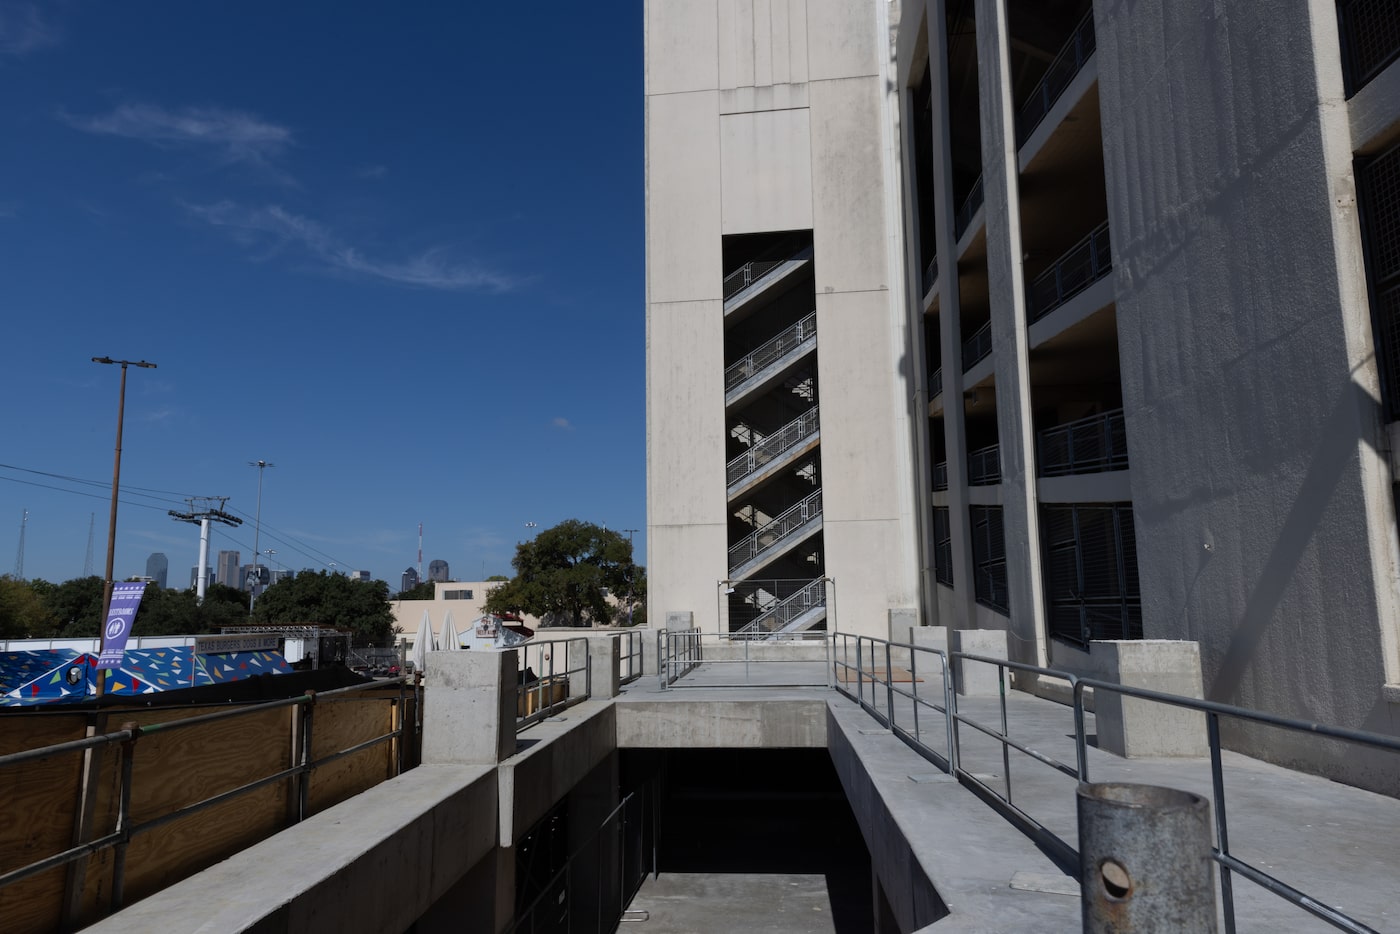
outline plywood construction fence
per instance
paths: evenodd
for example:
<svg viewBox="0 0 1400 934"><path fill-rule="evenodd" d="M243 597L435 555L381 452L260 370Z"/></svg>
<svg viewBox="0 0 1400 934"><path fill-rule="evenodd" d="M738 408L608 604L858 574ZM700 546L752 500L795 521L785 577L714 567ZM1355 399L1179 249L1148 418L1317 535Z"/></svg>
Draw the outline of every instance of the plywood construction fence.
<svg viewBox="0 0 1400 934"><path fill-rule="evenodd" d="M416 718L396 689L337 695L312 704L246 705L236 714L180 726L179 722L230 711L227 704L216 707L112 709L80 713L0 715L0 756L121 730L127 722L152 729L132 743L102 746L0 768L0 873L10 872L117 830L122 790L123 756L131 755L129 806L131 834L126 849L121 902L128 905L282 830L301 819L302 782L306 780L307 816L396 775L402 754L417 744L390 738L304 773L296 772L309 719L313 763L392 732L403 723L412 735ZM109 847L0 889L0 928L7 934L24 934L88 925L112 912L118 850ZM180 812L223 795L229 798L185 813ZM272 778L258 788L235 793L242 786Z"/></svg>

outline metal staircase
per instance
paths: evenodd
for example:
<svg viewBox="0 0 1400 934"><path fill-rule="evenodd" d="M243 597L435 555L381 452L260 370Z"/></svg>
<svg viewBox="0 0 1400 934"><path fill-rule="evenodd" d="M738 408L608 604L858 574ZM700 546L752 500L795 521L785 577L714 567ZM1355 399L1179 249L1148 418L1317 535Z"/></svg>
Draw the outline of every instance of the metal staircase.
<svg viewBox="0 0 1400 934"><path fill-rule="evenodd" d="M826 578L819 578L811 582L795 593L773 605L734 633L753 639L767 638L780 633L797 632L809 629L826 618Z"/></svg>
<svg viewBox="0 0 1400 934"><path fill-rule="evenodd" d="M816 313L812 312L728 367L725 372L725 406L731 406L761 390L774 380L784 375L816 347Z"/></svg>
<svg viewBox="0 0 1400 934"><path fill-rule="evenodd" d="M817 489L729 548L728 557L730 577L740 579L790 551L822 528L822 509L821 490Z"/></svg>
<svg viewBox="0 0 1400 934"><path fill-rule="evenodd" d="M813 407L771 434L756 441L744 452L727 464L726 473L727 492L730 501L781 470L812 450L820 440L818 406Z"/></svg>
<svg viewBox="0 0 1400 934"><path fill-rule="evenodd" d="M791 276L812 260L813 250L810 245L790 256L773 259L759 259L745 264L726 276L723 283L724 312L727 316L742 307L754 298Z"/></svg>

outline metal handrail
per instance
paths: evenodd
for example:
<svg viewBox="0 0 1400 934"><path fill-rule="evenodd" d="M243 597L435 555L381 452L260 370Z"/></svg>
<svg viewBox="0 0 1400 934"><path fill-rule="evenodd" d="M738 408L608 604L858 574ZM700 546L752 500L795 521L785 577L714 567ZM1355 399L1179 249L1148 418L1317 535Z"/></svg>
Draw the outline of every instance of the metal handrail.
<svg viewBox="0 0 1400 934"><path fill-rule="evenodd" d="M943 385L942 372L941 367L932 372L929 377L928 395L930 400L937 398L943 391Z"/></svg>
<svg viewBox="0 0 1400 934"><path fill-rule="evenodd" d="M923 292L926 297L937 280L939 269L937 256L935 254L930 260L923 273L922 282Z"/></svg>
<svg viewBox="0 0 1400 934"><path fill-rule="evenodd" d="M1112 271L1111 248L1108 221L1104 221L1057 259L1053 265L1034 279L1027 290L1028 323L1034 323Z"/></svg>
<svg viewBox="0 0 1400 934"><path fill-rule="evenodd" d="M955 217L955 239L960 239L970 225L978 210L983 204L984 196L983 177L979 175L957 213Z"/></svg>
<svg viewBox="0 0 1400 934"><path fill-rule="evenodd" d="M760 259L748 262L726 276L723 281L723 299L727 301L777 268L789 262L807 259L811 253L811 246L806 246L794 253L775 259Z"/></svg>
<svg viewBox="0 0 1400 934"><path fill-rule="evenodd" d="M741 540L728 550L728 562L731 575L745 563L780 545L809 522L822 514L821 490L817 489Z"/></svg>
<svg viewBox="0 0 1400 934"><path fill-rule="evenodd" d="M1042 477L1049 477L1128 469L1129 465L1124 412L1120 409L1080 419L1041 431L1038 436L1039 472Z"/></svg>
<svg viewBox="0 0 1400 934"><path fill-rule="evenodd" d="M755 635L767 635L781 630L794 619L817 607L826 605L826 578L817 578L764 611L747 624L734 632L736 636L744 634Z"/></svg>
<svg viewBox="0 0 1400 934"><path fill-rule="evenodd" d="M677 647L671 666L676 672L673 676L660 678L662 689L691 688L700 689L750 687L785 688L804 687L830 687L832 669L832 638L825 632L774 633L771 640L757 640L734 633L702 633L697 629L681 631L687 644ZM780 682L767 675L757 682L753 678L754 669L770 670L778 666L810 666L819 662L823 673L820 681L795 679ZM682 677L702 664L706 666L729 667L743 666L742 680L726 681L703 679L698 682L683 682ZM775 643L814 644L818 642L823 646L824 654L820 660L798 654L788 655L782 650L760 651L764 648L775 649ZM742 651L735 657L717 657L715 653L705 653L703 646L705 640L731 644Z"/></svg>
<svg viewBox="0 0 1400 934"><path fill-rule="evenodd" d="M584 637L531 641L523 645L527 656L531 650L563 645L565 661L562 670L556 664L557 649L551 648L548 653L540 651L537 656L542 666L547 662L547 671L538 673L535 681L517 684L517 707L516 730L518 732L569 707L588 699L591 695L591 662L589 641ZM585 689L581 692L574 691L575 677L581 675ZM579 655L582 659L582 665L571 664L570 659Z"/></svg>
<svg viewBox="0 0 1400 934"><path fill-rule="evenodd" d="M298 806L289 819L295 824L309 816L309 775L314 769L385 742L399 742L401 748L406 729L403 713L406 699L405 676L321 692L309 691L302 695L233 708L227 708L188 718L143 726L131 723L105 734L0 756L0 769L106 745L122 745L117 794L118 806L115 831L0 874L0 888L108 849L114 849L109 911L121 909L124 899L126 849L133 838L167 824L284 780L297 782ZM300 741L296 764L142 822L131 820L133 761L141 736L185 730L215 722L291 707L301 708ZM312 714L316 704L341 700L355 693L395 686L399 687L397 726L368 740L317 758L312 756ZM403 756L394 757L395 775L403 770Z"/></svg>
<svg viewBox="0 0 1400 934"><path fill-rule="evenodd" d="M1075 28L1074 32L1048 67L1041 80L1022 105L1017 117L1018 131L1018 145L1023 145L1095 51L1096 45L1092 9Z"/></svg>
<svg viewBox="0 0 1400 934"><path fill-rule="evenodd" d="M970 486L995 485L1002 481L999 443L988 446L968 453L968 482Z"/></svg>
<svg viewBox="0 0 1400 934"><path fill-rule="evenodd" d="M754 444L726 465L727 485L732 486L751 474L761 469L786 452L819 431L818 407L814 406L796 418Z"/></svg>
<svg viewBox="0 0 1400 934"><path fill-rule="evenodd" d="M1089 782L1083 691L1092 687L1097 698L1100 692L1112 692L1124 696L1201 712L1206 715L1211 760L1213 805L1217 843L1211 856L1220 866L1222 895L1227 934L1233 934L1236 924L1231 873L1235 872L1339 929L1356 932L1373 932L1371 928L1336 908L1324 904L1230 853L1219 727L1219 717L1225 716L1344 741L1400 754L1400 738L1320 724L1201 699L1184 697L1090 678L1081 678L1073 681L1076 751L1079 762L1078 780Z"/></svg>
<svg viewBox="0 0 1400 934"><path fill-rule="evenodd" d="M964 342L962 350L962 357L964 370L969 369L983 359L990 355L992 350L991 321L989 320Z"/></svg>
<svg viewBox="0 0 1400 934"><path fill-rule="evenodd" d="M701 641L701 632L696 626L683 630L674 630L662 629L657 631L658 651L657 650L659 687L664 690L681 677L698 667L703 659L703 647Z"/></svg>
<svg viewBox="0 0 1400 934"><path fill-rule="evenodd" d="M634 629L618 634L622 639L620 657L620 670L625 673L620 675L619 684L628 684L640 678L643 673L643 636L642 631Z"/></svg>
<svg viewBox="0 0 1400 934"><path fill-rule="evenodd" d="M730 391L757 375L768 366L799 348L807 340L817 335L817 317L814 310L725 369L725 392Z"/></svg>
<svg viewBox="0 0 1400 934"><path fill-rule="evenodd" d="M947 491L948 487L948 469L947 460L934 464L932 472L932 488L933 492L938 492Z"/></svg>
<svg viewBox="0 0 1400 934"><path fill-rule="evenodd" d="M883 640L873 637L847 633L835 633L842 643L833 663L833 684L836 690L854 700L878 721L917 752L946 772L957 768L957 751L949 712L952 708L953 686L947 651L927 646ZM938 660L937 669L941 678L941 705L919 694L918 653L935 656ZM924 741L920 715L921 708L932 710L943 717L945 746L941 752ZM908 650L910 661L910 690L900 689L893 677L891 649ZM896 694L913 702L912 732L899 723L894 700ZM875 691L877 686L884 686L886 696L883 710L876 704ZM874 661L883 656L884 678L874 665ZM853 673L857 688L854 694L843 685L850 682ZM871 697L866 701L865 686L869 681ZM854 665L851 658L851 644L854 643Z"/></svg>

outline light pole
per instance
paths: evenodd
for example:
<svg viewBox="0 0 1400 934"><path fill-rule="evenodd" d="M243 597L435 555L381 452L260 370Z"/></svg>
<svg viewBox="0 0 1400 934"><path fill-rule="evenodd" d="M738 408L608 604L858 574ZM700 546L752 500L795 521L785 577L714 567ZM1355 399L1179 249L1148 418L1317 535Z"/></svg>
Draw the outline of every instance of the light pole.
<svg viewBox="0 0 1400 934"><path fill-rule="evenodd" d="M829 630L834 634L839 631L836 615L836 582L834 578L828 577L823 577L824 585L824 590L829 589L829 596L824 593L824 602L826 602L829 619Z"/></svg>
<svg viewBox="0 0 1400 934"><path fill-rule="evenodd" d="M255 534L254 563L252 574L253 579L250 584L249 613L250 617L253 613L254 605L260 583L260 561L259 543L261 498L263 475L266 468L277 466L260 458L259 460L247 462L249 466L256 467L258 471L258 484L257 507L255 521Z"/></svg>
<svg viewBox="0 0 1400 934"><path fill-rule="evenodd" d="M722 627L724 619L724 615L722 611L724 597L735 592L733 584L737 582L725 579L717 582L717 634L722 634Z"/></svg>
<svg viewBox="0 0 1400 934"><path fill-rule="evenodd" d="M99 627L100 635L99 657L105 646L106 621L110 610L113 586L114 552L118 505L119 480L121 459L124 413L124 398L128 366L155 369L156 364L145 361L114 360L109 357L93 357L91 361L106 365L120 365L121 372L110 513L108 543L105 568L103 598L103 616ZM96 693L100 696L104 694L106 669L98 668L97 673Z"/></svg>

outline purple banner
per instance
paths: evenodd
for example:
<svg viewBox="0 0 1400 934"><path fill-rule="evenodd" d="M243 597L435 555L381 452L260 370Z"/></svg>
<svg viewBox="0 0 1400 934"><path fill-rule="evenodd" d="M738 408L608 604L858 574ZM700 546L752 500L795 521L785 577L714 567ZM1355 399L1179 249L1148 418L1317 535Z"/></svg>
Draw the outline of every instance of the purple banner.
<svg viewBox="0 0 1400 934"><path fill-rule="evenodd" d="M147 582L123 582L114 584L108 616L104 624L102 648L97 665L97 669L107 669L119 667L123 659L126 644Z"/></svg>

